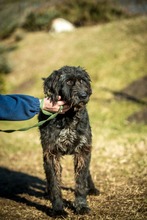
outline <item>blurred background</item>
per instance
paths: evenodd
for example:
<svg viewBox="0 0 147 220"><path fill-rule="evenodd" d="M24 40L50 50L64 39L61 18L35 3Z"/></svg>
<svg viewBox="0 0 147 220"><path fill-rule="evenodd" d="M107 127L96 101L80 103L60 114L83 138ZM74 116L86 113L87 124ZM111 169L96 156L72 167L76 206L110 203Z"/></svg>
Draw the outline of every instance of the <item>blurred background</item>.
<svg viewBox="0 0 147 220"><path fill-rule="evenodd" d="M5 94L11 93L26 94L41 98L43 98L42 77L46 77L54 71L65 65L80 66L86 69L91 78L93 93L87 107L89 112L93 136L93 151L91 169L96 185L101 191L100 196L88 198L92 212L86 219L128 219L132 220L145 219L147 214L146 192L147 177L147 70L147 0L49 0L0 0L0 93ZM48 209L51 204L44 199L43 194L45 186L42 156L38 130L33 129L26 132L18 132L10 134L0 133L0 210L0 219L51 219ZM70 187L74 187L73 169L71 156L62 161L63 171L63 184ZM37 116L29 121L17 122L0 122L0 129L15 129L32 125L37 122ZM64 190L62 195L72 201L74 196L72 192ZM69 219L80 219L69 209Z"/></svg>

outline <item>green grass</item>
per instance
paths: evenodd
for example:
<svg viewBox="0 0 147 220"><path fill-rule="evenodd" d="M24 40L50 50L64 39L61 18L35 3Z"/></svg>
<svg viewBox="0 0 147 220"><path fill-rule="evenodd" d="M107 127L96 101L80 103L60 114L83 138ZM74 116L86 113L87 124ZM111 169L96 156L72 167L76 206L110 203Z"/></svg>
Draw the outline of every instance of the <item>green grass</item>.
<svg viewBox="0 0 147 220"><path fill-rule="evenodd" d="M111 94L103 90L103 87L115 90L120 90L133 81L146 74L146 66L147 48L146 44L147 34L146 28L147 24L147 17L138 17L138 18L114 22L109 24L77 29L74 33L49 34L40 32L34 34L30 33L24 34L23 40L17 43L17 49L9 53L9 59L13 66L13 72L7 76L7 93L22 93L43 97L41 77L45 77L54 70L59 68L64 65L72 65L81 66L87 69L91 77L93 92L88 107L93 135L93 151L91 165L91 169L95 183L101 192L100 196L95 197L91 196L87 198L92 211L90 215L80 216L76 216L68 209L69 215L68 219L96 219L105 220L109 219L124 220L144 220L146 216L146 178L147 156L147 126L143 124L131 124L126 121L127 117L134 112L141 110L141 106L131 102L125 101L116 101ZM0 166L8 169L13 172L7 189L2 184L2 189L12 193L11 191L18 192L13 186L17 183L23 190L18 193L19 200L12 196L9 200L5 197L0 200L1 207L0 212L1 219L52 219L46 215L47 206L50 207L50 203L43 199L43 189L40 197L36 197L35 184L33 194L29 185L23 185L25 180L28 178L33 181L34 176L38 177L40 180L44 180L44 175L42 163L42 154L37 128L23 133L19 132L11 134L0 133L0 154L1 158L0 162ZM63 183L68 186L74 187L72 157L68 157L62 161L63 169ZM37 119L36 118L23 122L0 122L0 127L3 129L25 127L36 123ZM63 191L63 195L65 199L73 200L74 196L72 192L67 191ZM24 174L23 180L18 183L20 172ZM17 213L12 211L17 209ZM15 172L18 172L15 178ZM8 40L3 43L7 44Z"/></svg>

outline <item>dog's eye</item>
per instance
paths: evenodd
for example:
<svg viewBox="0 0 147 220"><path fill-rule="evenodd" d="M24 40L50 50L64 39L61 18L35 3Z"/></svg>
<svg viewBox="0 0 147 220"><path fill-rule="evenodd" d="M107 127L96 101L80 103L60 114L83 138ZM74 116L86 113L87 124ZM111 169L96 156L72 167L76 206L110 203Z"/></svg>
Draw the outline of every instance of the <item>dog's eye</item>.
<svg viewBox="0 0 147 220"><path fill-rule="evenodd" d="M85 81L82 79L79 80L80 84L84 84Z"/></svg>
<svg viewBox="0 0 147 220"><path fill-rule="evenodd" d="M71 80L68 80L67 83L67 85L71 85L70 86L74 84L75 83Z"/></svg>

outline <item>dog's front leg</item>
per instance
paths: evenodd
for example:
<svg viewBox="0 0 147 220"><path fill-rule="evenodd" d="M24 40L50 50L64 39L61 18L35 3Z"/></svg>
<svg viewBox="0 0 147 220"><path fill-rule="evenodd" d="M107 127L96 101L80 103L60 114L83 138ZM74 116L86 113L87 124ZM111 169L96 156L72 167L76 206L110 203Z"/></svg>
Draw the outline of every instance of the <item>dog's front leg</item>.
<svg viewBox="0 0 147 220"><path fill-rule="evenodd" d="M89 167L91 154L90 153L90 148L89 151L86 151L82 150L77 154L75 154L74 159L75 177L76 184L75 189L75 202L74 204L75 208L75 212L78 214L84 214L89 213L90 209L88 206L86 198L88 193L88 184L87 179L89 172Z"/></svg>
<svg viewBox="0 0 147 220"><path fill-rule="evenodd" d="M47 190L51 203L52 203L54 215L65 215L67 214L64 210L62 197L61 190L61 172L60 157L49 152L44 152L44 167L46 175L47 183Z"/></svg>

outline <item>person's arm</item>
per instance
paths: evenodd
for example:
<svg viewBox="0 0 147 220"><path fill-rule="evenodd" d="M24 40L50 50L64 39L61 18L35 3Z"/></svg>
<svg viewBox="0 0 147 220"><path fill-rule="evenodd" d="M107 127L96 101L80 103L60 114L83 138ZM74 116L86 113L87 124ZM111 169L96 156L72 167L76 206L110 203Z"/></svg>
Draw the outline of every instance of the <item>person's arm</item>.
<svg viewBox="0 0 147 220"><path fill-rule="evenodd" d="M32 96L26 95L17 94L13 94L11 95L0 95L0 120L18 121L23 120L27 120L33 117L40 112L40 101L39 99ZM63 101L62 101L60 95L58 101L54 106L53 103L48 98L44 98L43 106L42 109L48 111L53 112L53 113L58 111L59 110L61 105L63 106L63 110L62 110L61 114L63 114L67 111L68 111L70 107Z"/></svg>
<svg viewBox="0 0 147 220"><path fill-rule="evenodd" d="M40 108L40 104L39 99L32 96L17 94L14 94L10 95L0 95L0 120L9 120L14 121L27 120L33 117L37 114L39 113Z"/></svg>

